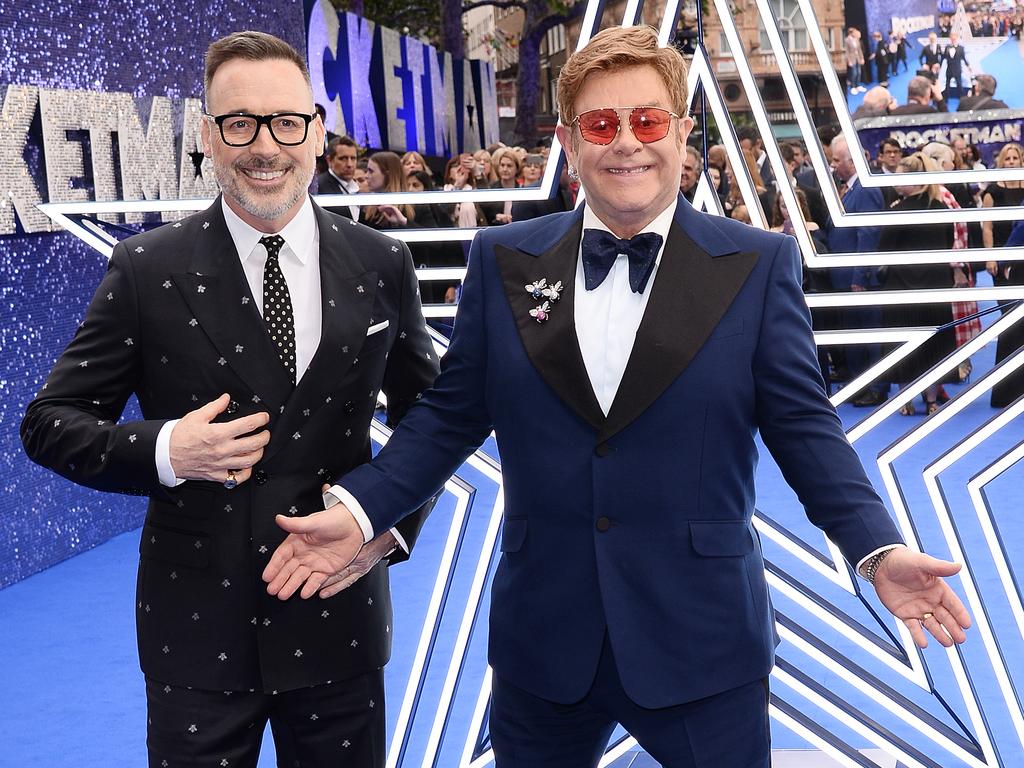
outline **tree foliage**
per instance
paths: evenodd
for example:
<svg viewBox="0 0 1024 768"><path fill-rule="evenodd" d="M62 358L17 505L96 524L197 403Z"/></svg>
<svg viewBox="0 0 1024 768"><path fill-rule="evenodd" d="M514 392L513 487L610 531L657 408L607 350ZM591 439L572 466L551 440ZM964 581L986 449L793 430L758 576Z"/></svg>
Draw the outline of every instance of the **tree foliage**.
<svg viewBox="0 0 1024 768"><path fill-rule="evenodd" d="M401 32L436 46L441 45L441 4L436 0L357 0L330 0L335 8L341 11L349 11L384 26Z"/></svg>

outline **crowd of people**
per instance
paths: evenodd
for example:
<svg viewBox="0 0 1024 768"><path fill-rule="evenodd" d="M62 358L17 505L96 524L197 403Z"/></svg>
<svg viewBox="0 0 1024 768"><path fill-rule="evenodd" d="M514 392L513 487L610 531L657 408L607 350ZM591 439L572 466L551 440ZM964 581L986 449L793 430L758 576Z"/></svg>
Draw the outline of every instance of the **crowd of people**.
<svg viewBox="0 0 1024 768"><path fill-rule="evenodd" d="M800 209L798 213L820 253L960 249L1004 246L1011 239L1012 222L955 223L907 227L835 228L804 144L797 139L778 142L786 178L776 178L757 129L745 126L737 131L744 164L769 228L792 235L797 225L778 188L781 182L792 186ZM315 181L320 193L390 192L516 188L540 185L549 150L544 144L530 149L498 145L453 157L436 167L420 153L363 152L350 137L336 135L328 144L325 169ZM888 380L875 383L852 401L858 406L875 406L887 399L891 384L905 385L981 331L975 301L876 308L816 311L817 328L942 326L958 321L888 373ZM844 207L848 212L1014 206L1024 204L1024 184L1007 180L983 186L963 183L864 188L857 179L850 148L836 129L824 128L821 136ZM556 196L542 201L333 207L337 211L376 229L497 226L574 208L579 186L563 172ZM1024 270L1014 270L1014 263L952 261L948 263L851 269L807 270L803 286L807 292L974 287L978 274L988 272L996 286L1024 283ZM977 147L958 137L950 144L933 142L911 152L889 137L864 156L874 174L986 168ZM680 192L692 203L701 177L705 174L726 216L749 224L753 221L723 144L715 144L706 151L688 145L680 175ZM821 367L828 381L848 381L878 360L882 349L869 344L824 350ZM420 266L466 266L466 247L458 242L412 243L413 256ZM424 300L430 303L456 303L460 286L453 281L424 286ZM992 405L1005 406L1024 390L1024 380L1012 377L993 391ZM993 167L1022 167L1024 148L1013 142L1005 144L995 157ZM924 413L934 412L949 397L941 383L924 392ZM947 382L963 381L972 373L968 360L949 374ZM999 347L998 360L1004 359L1021 344L1009 336ZM909 416L918 411L910 403L902 411ZM925 80L926 92L934 95L933 84ZM1024 243L1024 225L1017 235Z"/></svg>
<svg viewBox="0 0 1024 768"><path fill-rule="evenodd" d="M1024 244L1024 222L949 222L931 225L841 228L834 227L806 150L801 141L789 140L778 143L788 184L792 186L804 221L819 253L852 253L989 248ZM852 401L858 406L876 406L887 399L892 384L905 385L981 332L977 302L959 302L815 311L817 328L948 327ZM1002 181L986 184L949 183L864 187L858 178L850 144L834 129L822 129L821 138L843 206L847 213L1018 206L1024 204L1024 182ZM974 287L980 274L987 272L995 286L1024 284L1024 272L1011 261L969 261L953 259L945 263L807 270L804 287L807 292L837 292L871 290L912 290ZM865 148L865 159L872 174L985 169L978 147L958 137L950 144L932 142L912 150L887 137L875 148ZM792 234L795 221L778 191L780 182L772 177L764 148L756 131L739 130L745 164L770 228ZM715 146L708 153L708 178L715 188L726 216L750 222L749 212L740 195L723 147ZM822 356L822 371L830 381L848 381L879 360L882 350L878 346L860 345L825 350ZM1013 375L994 388L990 403L1002 408L1024 392L1024 376ZM992 168L1020 168L1024 162L1024 147L1009 141L995 155ZM1024 344L1021 334L1007 333L1000 337L996 359L999 363ZM940 383L924 392L924 413L932 413L949 397ZM948 374L946 383L963 381L972 373L969 359ZM681 189L691 200L696 187L687 188L690 175L684 166ZM913 416L917 408L908 403L902 413Z"/></svg>
<svg viewBox="0 0 1024 768"><path fill-rule="evenodd" d="M851 94L865 93L872 84L888 88L890 77L909 70L908 49L913 48L902 32L874 30L868 40L857 27L850 26L844 44L847 73L847 85ZM931 32L917 57L918 74L937 82L940 72L945 72L945 93L957 98L968 88L964 78L965 73L970 74L965 48L949 16L943 16L936 31ZM968 15L967 22L973 37L1013 36L1020 39L1024 21L1020 13L999 12L991 14L983 13Z"/></svg>

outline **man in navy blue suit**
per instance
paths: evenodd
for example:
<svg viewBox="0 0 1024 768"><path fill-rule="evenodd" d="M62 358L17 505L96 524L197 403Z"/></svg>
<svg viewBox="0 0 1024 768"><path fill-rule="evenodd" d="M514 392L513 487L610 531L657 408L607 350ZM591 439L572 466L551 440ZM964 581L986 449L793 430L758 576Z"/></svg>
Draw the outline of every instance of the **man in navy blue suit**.
<svg viewBox="0 0 1024 768"><path fill-rule="evenodd" d="M770 759L766 685L774 654L773 619L753 517L757 430L816 523L875 586L884 604L904 621L921 646L928 631L945 646L963 640L971 619L942 577L960 567L907 549L865 475L824 392L800 278L800 258L793 239L697 212L677 193L688 131L685 62L673 48L659 48L653 29L617 27L603 31L564 65L559 80L560 140L587 196L578 210L482 231L474 242L453 339L436 384L409 413L375 461L346 475L327 495L342 502L309 516L277 520L290 533L263 573L271 595L332 593L364 538L393 524L433 492L495 430L504 474L505 508L500 561L493 581L488 658L494 671L490 731L498 768L593 768L618 722L657 760L670 768L766 768Z"/></svg>
<svg viewBox="0 0 1024 768"><path fill-rule="evenodd" d="M859 180L850 149L844 136L838 134L831 143L831 164L834 176L847 187L841 200L846 213L880 212L887 208L881 188L863 186ZM860 225L849 227L835 226L829 233L828 247L830 253L870 253L878 250L880 228ZM880 287L878 268L871 266L831 268L830 275L833 288L840 292L876 290ZM851 375L858 376L879 360L880 354L878 345L862 345L848 345L845 356ZM881 326L881 312L879 307L851 307L840 312L843 328L868 328ZM874 383L852 403L859 407L873 407L887 400L888 383Z"/></svg>
<svg viewBox="0 0 1024 768"><path fill-rule="evenodd" d="M949 44L942 53L946 68L945 98L960 98L964 91L963 72L965 66L970 72L970 67L967 61L964 47L959 44L958 33L951 32L949 38ZM955 80L956 84L955 90L952 84Z"/></svg>

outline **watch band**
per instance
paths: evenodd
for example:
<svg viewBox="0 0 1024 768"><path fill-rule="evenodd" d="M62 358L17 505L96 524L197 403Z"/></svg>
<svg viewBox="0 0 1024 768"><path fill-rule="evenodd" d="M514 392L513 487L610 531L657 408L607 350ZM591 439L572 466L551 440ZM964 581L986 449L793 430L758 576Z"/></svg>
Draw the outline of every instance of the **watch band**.
<svg viewBox="0 0 1024 768"><path fill-rule="evenodd" d="M893 550L887 549L872 556L865 564L863 570L864 577L869 583L874 584L877 571L883 561Z"/></svg>

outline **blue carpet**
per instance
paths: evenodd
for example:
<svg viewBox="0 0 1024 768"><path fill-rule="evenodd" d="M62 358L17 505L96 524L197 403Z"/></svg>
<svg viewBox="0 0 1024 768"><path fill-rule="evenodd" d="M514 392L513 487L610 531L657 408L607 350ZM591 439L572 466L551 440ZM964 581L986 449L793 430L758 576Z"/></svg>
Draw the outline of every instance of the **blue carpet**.
<svg viewBox="0 0 1024 768"><path fill-rule="evenodd" d="M138 538L138 530L117 537L100 546L0 592L0 646L7 661L4 690L7 705L0 723L0 767L75 765L79 768L145 765L145 702L135 651L133 598ZM395 603L395 657L387 671L389 727L393 729L447 529L454 505L448 496L425 527L413 560L391 570ZM970 407L956 423L943 428L898 462L906 498L927 549L940 556L948 555L920 477L921 468L993 414L985 398ZM1019 419L942 477L967 551L981 551L980 534L963 483L1018 440L1024 426ZM758 508L824 552L821 535L806 522L774 463L764 451L758 478ZM1017 573L1024 573L1024 522L1017 513L1024 505L1020 468L992 485L989 496ZM830 646L890 680L891 676L857 655L856 648L829 624L782 597L775 605ZM877 488L882 488L874 457L923 418L896 416L856 445ZM772 542L764 542L767 557L837 603L843 596ZM958 717L967 717L942 655L933 645L926 654L936 686ZM467 540L479 540L494 491L470 476L469 480L479 488ZM834 672L807 664L807 672L858 708L870 704L864 695L844 688ZM476 693L471 689L456 698L450 732L456 742L465 736ZM944 722L952 722L935 700L896 681L893 685ZM776 723L772 740L776 748L807 748L807 743ZM471 649L475 655L463 673L472 681L482 672L482 632L475 633ZM462 611L454 610L455 618L441 623L438 648L451 646ZM977 575L983 594L994 595L998 589L995 573L980 562ZM471 561L458 572L452 602L463 597L472 572ZM433 711L428 711L412 737L410 755L422 746ZM982 675L975 681L982 699L995 700L995 681ZM867 414L864 410L843 406L839 413L848 427ZM968 660L981 658L984 650L976 633L964 652ZM1018 639L1003 648L1008 659L1024 659L1024 645ZM844 605L856 619L875 629L868 609ZM977 372L992 365L992 347L974 357ZM273 766L273 749L268 740L260 766ZM783 643L779 655L799 662L797 651ZM887 723L895 732L914 740L905 725ZM429 685L437 687L446 665L431 674ZM842 733L857 747L869 746L854 733ZM1006 732L1008 724L991 714L993 728ZM1002 637L1010 637L1012 627L999 625ZM954 396L960 387L946 385ZM455 765L446 758L439 765Z"/></svg>
<svg viewBox="0 0 1024 768"><path fill-rule="evenodd" d="M1024 106L1024 79L1019 77L1022 61L1022 56L1019 43L1015 38L1010 38L981 61L981 68L985 73L993 75L997 81L997 97L1003 101L1010 107L1015 109ZM920 47L910 43L908 38L908 71L900 73L890 78L888 89L900 105L905 104L907 100L907 85L916 72ZM851 114L863 103L863 94L851 95L847 89L847 104ZM956 110L960 100L953 98L948 100L948 109L952 112ZM874 83L865 87L871 88Z"/></svg>

